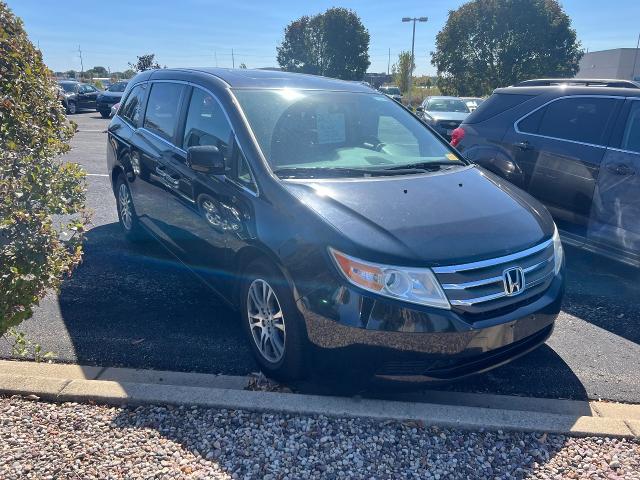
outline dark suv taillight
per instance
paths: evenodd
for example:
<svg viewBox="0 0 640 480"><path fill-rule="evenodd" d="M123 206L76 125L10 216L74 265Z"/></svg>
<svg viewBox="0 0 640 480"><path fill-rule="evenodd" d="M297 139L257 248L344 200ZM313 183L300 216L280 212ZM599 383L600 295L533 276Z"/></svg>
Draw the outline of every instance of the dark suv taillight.
<svg viewBox="0 0 640 480"><path fill-rule="evenodd" d="M465 133L464 129L462 127L458 127L452 131L450 144L454 147L456 147L464 137Z"/></svg>

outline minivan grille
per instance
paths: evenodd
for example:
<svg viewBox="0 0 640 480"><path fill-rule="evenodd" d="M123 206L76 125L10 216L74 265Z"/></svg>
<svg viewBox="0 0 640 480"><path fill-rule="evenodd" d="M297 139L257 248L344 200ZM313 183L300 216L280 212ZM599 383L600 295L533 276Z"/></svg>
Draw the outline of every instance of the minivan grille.
<svg viewBox="0 0 640 480"><path fill-rule="evenodd" d="M511 306L520 305L522 301L538 295L548 287L553 279L554 271L554 256L553 241L549 240L541 244L521 252L497 258L459 265L432 268L449 300L453 309L472 316L490 311L500 310L505 311ZM521 269L523 281L519 292L508 294L504 276L506 271L511 269Z"/></svg>

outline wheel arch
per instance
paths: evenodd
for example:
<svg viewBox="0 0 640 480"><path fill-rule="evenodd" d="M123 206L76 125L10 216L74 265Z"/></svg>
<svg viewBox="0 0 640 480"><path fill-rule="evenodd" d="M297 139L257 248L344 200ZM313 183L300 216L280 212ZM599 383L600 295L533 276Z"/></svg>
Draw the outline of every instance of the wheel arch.
<svg viewBox="0 0 640 480"><path fill-rule="evenodd" d="M261 259L265 260L277 268L286 280L292 291L295 300L300 297L299 296L292 278L276 254L264 246L260 245L247 245L237 252L234 257L232 267L235 274L236 281L234 283L232 291L232 300L235 305L239 305L241 289L244 280L249 266L255 261Z"/></svg>

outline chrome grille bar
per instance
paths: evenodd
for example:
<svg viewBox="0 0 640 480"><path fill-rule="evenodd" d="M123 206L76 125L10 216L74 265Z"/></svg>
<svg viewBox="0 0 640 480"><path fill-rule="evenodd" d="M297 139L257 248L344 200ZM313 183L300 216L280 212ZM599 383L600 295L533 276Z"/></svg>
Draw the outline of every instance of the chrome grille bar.
<svg viewBox="0 0 640 480"><path fill-rule="evenodd" d="M497 293L480 297L473 298L461 300L450 300L450 305L461 306L469 306L494 300L509 296L503 291ZM511 298L516 298L524 292L546 281L549 277L553 275L553 270L542 277L530 283L526 284L524 289L517 295L512 295Z"/></svg>
<svg viewBox="0 0 640 480"><path fill-rule="evenodd" d="M495 276L488 278L464 283L456 284L443 284L442 287L445 290L464 290L486 285L502 282L504 277L500 276ZM524 273L530 273L539 269L543 267L554 260L553 255L547 259L543 261L531 266L524 269L523 270Z"/></svg>
<svg viewBox="0 0 640 480"><path fill-rule="evenodd" d="M523 251L501 257L495 258L464 264L449 266L435 267L431 269L437 274L446 273L452 273L480 269L514 261L515 260L532 255L543 250L551 245L553 240L549 238L549 240Z"/></svg>

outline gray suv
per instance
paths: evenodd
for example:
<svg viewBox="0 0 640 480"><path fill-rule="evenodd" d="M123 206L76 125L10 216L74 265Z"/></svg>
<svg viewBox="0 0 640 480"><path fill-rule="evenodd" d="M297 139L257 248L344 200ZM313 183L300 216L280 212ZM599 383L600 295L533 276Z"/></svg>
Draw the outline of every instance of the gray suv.
<svg viewBox="0 0 640 480"><path fill-rule="evenodd" d="M542 79L523 82L512 87L498 89L452 133L452 142L468 159L505 178L542 201L555 218L565 241L631 264L640 265L640 84L631 81L613 80Z"/></svg>

